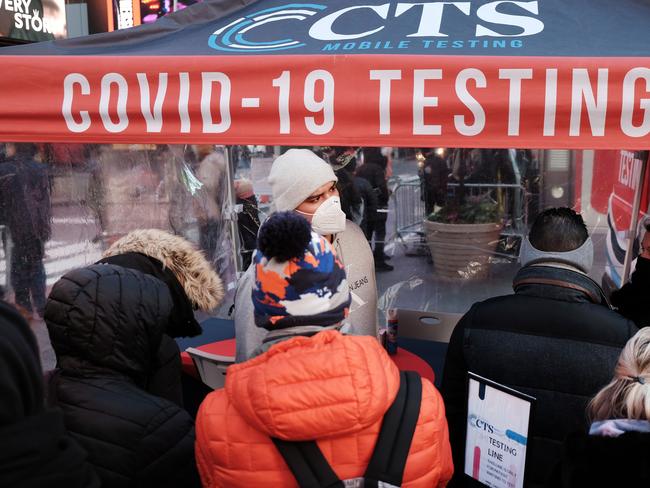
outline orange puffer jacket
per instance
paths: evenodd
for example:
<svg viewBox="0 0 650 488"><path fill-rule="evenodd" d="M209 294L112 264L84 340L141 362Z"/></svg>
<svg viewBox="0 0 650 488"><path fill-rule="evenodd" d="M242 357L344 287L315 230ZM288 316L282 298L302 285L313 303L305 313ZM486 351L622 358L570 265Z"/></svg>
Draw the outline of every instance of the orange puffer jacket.
<svg viewBox="0 0 650 488"><path fill-rule="evenodd" d="M344 336L335 331L324 331L311 338L297 337L277 344L263 354L246 362L231 366L228 370L225 389L212 392L201 405L196 422L196 458L204 487L296 487L297 483L271 440L271 436L291 441L317 440L319 447L341 480L360 478L365 471L374 447L383 417L395 398L399 387L399 370L374 337ZM403 487L444 487L452 475L453 467L443 402L439 393L429 381L423 379L422 404L403 479Z"/></svg>

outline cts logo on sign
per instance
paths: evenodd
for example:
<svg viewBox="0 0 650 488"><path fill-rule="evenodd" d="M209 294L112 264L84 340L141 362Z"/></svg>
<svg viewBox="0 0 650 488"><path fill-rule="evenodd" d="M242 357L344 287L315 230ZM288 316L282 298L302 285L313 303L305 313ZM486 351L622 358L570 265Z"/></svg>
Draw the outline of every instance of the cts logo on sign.
<svg viewBox="0 0 650 488"><path fill-rule="evenodd" d="M241 17L216 31L209 37L209 46L217 50L240 52L244 51L253 52L260 52L290 49L304 46L304 43L289 38L267 42L255 42L245 39L244 35L251 30L266 24L292 19L297 20L304 20L325 9L325 5L311 4L290 4L263 10Z"/></svg>
<svg viewBox="0 0 650 488"><path fill-rule="evenodd" d="M362 39L381 32L388 27L395 27L403 32L404 38L446 38L450 35L444 31L450 27L443 21L460 13L468 18L473 37L514 38L537 35L544 30L544 24L539 18L538 0L528 1L498 0L473 6L471 1L393 2L379 4L353 5L321 15L327 9L327 5L313 4L288 4L255 12L241 17L218 29L209 37L209 46L217 50L235 52L266 52L291 49L306 46L307 39L326 42ZM276 40L255 41L250 38L255 35L252 31L274 22L311 20L307 34L302 40L287 38ZM363 16L364 22L358 22L353 28L354 32L343 33L334 26L338 20L355 14ZM289 25L282 26L283 32L298 32ZM404 25L404 21L414 25ZM360 17L351 17L357 21ZM506 27L499 30L497 26Z"/></svg>

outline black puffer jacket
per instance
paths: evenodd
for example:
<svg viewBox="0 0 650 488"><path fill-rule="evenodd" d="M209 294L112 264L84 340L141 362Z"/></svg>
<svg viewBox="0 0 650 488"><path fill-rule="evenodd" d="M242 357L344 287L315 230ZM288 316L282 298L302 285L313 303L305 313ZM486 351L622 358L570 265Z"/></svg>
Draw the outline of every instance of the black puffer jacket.
<svg viewBox="0 0 650 488"><path fill-rule="evenodd" d="M558 459L564 437L570 432L586 430L585 408L591 397L610 381L621 350L626 343L637 331L637 326L608 308L598 284L576 271L548 266L528 266L521 269L514 281L515 294L494 298L475 304L463 317L452 334L447 354L441 391L445 402L455 467L454 482L458 484L463 472L466 428L467 372L470 371L535 397L537 401L530 431L530 450L526 474L529 486L537 486L543 483Z"/></svg>
<svg viewBox="0 0 650 488"><path fill-rule="evenodd" d="M617 308L620 313L633 321L640 327L650 326L650 305L648 302L648 297L650 290L650 259L639 257L634 271L629 282L624 284L622 288L613 292L611 297L612 305Z"/></svg>
<svg viewBox="0 0 650 488"><path fill-rule="evenodd" d="M103 264L72 271L55 284L47 303L45 317L53 347L57 355L58 369L50 383L50 400L64 411L66 427L88 451L90 460L101 478L104 487L153 487L198 486L198 480L194 457L194 432L192 420L187 413L175 404L147 392L150 380L156 376L155 369L163 335L172 307L172 301L166 285L157 279L134 270Z"/></svg>
<svg viewBox="0 0 650 488"><path fill-rule="evenodd" d="M42 372L36 339L25 321L15 309L0 300L0 487L20 488L64 487L69 488L99 488L99 480L88 463L86 453L65 429L62 412L45 408Z"/></svg>
<svg viewBox="0 0 650 488"><path fill-rule="evenodd" d="M548 483L546 488L599 488L622 487L650 487L650 433L628 432L616 437L591 436L586 434L573 434L567 438L563 450L561 460Z"/></svg>

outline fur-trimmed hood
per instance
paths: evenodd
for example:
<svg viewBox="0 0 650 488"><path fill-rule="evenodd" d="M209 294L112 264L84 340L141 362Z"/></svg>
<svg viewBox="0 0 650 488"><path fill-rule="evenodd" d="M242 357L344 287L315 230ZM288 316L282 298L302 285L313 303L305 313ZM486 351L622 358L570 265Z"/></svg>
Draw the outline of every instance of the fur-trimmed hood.
<svg viewBox="0 0 650 488"><path fill-rule="evenodd" d="M224 288L221 280L201 252L196 249L190 242L183 238L158 229L140 229L129 233L114 243L109 249L104 252L103 257L109 257L132 252L140 253L159 260L164 266L172 271L182 286L187 296L194 305L206 312L219 306L224 296Z"/></svg>

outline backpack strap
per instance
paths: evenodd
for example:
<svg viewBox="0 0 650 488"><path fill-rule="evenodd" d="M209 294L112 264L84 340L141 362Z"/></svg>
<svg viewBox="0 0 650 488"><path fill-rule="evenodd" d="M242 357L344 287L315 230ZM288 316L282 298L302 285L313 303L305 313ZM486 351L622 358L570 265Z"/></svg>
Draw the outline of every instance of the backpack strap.
<svg viewBox="0 0 650 488"><path fill-rule="evenodd" d="M364 476L366 488L378 488L387 484L398 487L402 484L403 475L411 444L419 416L422 396L422 384L420 376L415 371L400 372L400 386L395 400L384 416L376 444ZM301 488L344 488L344 484L333 470L315 441L287 441L271 438Z"/></svg>
<svg viewBox="0 0 650 488"><path fill-rule="evenodd" d="M315 441L303 441L299 442L291 441L286 441L272 437L272 440L294 476L298 484L302 488L344 488L344 484L335 473L326 459Z"/></svg>
<svg viewBox="0 0 650 488"><path fill-rule="evenodd" d="M377 488L387 483L397 487L401 486L409 451L419 416L422 397L422 382L418 373L411 371L400 372L400 386L396 398L384 417L374 450L364 476L366 488Z"/></svg>

